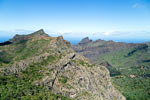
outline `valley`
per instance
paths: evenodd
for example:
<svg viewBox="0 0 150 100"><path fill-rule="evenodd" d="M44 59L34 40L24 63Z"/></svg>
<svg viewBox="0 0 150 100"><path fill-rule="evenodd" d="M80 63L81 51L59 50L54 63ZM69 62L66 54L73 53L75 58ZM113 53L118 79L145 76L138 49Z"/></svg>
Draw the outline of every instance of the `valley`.
<svg viewBox="0 0 150 100"><path fill-rule="evenodd" d="M90 40L87 36L87 38L85 38L78 44L72 46L73 49L80 54L88 58L92 63L102 65L107 67L107 68L110 72L111 77L116 88L120 90L122 93L127 99L128 100L149 100L150 98L150 81L149 77L150 71L150 61L149 63L150 55L150 50L149 43L128 43L109 41L101 40L101 39L94 41Z"/></svg>

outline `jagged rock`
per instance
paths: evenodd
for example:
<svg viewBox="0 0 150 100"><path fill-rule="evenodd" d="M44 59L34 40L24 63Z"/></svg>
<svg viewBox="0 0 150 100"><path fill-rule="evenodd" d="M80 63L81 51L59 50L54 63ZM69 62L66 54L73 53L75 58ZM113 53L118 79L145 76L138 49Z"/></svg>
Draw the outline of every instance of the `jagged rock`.
<svg viewBox="0 0 150 100"><path fill-rule="evenodd" d="M111 78L110 78L108 70L104 67L99 65L92 64L85 58L84 57L77 54L72 50L70 43L64 40L62 36L58 37L50 37L45 34L43 30L40 30L32 34L20 36L18 35L16 36L12 39L13 45L11 43L10 45L1 47L0 50L4 50L5 52L9 52L9 56L11 56L11 61L10 63L6 63L2 62L2 66L3 65L0 69L0 73L6 75L16 74L18 77L22 77L26 72L27 75L27 72L32 72L32 73L28 73L28 75L34 73L35 74L39 74L37 75L41 76L36 78L28 77L33 79L29 80L34 85L39 86L43 86L50 91L54 93L58 94L79 100L125 100L124 96L122 96L120 92L115 89L111 83ZM16 52L8 50L11 49L16 50ZM24 42L20 41L23 39L27 41ZM20 45L25 45L21 48ZM3 56L6 57L8 56Z"/></svg>
<svg viewBox="0 0 150 100"><path fill-rule="evenodd" d="M146 90L150 88L150 85L148 85L149 82L147 81L149 77L150 61L149 56L150 58L150 43L125 43L121 42L107 41L99 39L95 41L86 43L82 45L82 44L79 43L75 45L72 45L72 48L78 53L86 57L93 63L99 64L105 66L110 72L110 74L113 80L114 85L129 99L134 99L136 98L138 100L145 99L149 99L150 94L149 93L148 95ZM142 91L138 91L139 89L139 87L141 87L140 90L144 90ZM143 94L141 95L136 95L138 94ZM136 82L137 84L134 83Z"/></svg>
<svg viewBox="0 0 150 100"><path fill-rule="evenodd" d="M90 38L87 37L83 39L82 39L80 43L79 42L80 45L85 44L93 41L88 39Z"/></svg>

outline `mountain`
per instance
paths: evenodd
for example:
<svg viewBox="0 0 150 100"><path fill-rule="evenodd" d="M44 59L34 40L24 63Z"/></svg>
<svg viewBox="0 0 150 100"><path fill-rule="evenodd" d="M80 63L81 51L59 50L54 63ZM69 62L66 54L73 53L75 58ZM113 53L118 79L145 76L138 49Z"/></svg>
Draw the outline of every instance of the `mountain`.
<svg viewBox="0 0 150 100"><path fill-rule="evenodd" d="M112 85L110 75L109 77L109 72L104 66L95 64L91 64L85 57L81 56L73 51L69 42L65 41L62 36L56 37L49 37L42 29L38 31L28 35L17 35L8 41L1 43L0 44L0 99L3 100L59 100L76 100L74 99L81 100L126 100Z"/></svg>
<svg viewBox="0 0 150 100"><path fill-rule="evenodd" d="M147 48L148 46L145 44L139 44L127 43L119 42L109 41L105 41L100 39L95 41L89 40L89 38L87 37L83 39L82 38L81 42L78 43L80 44L74 45L72 47L76 52L80 53L91 60L98 56L103 56L103 54L107 54L111 52L118 51L121 49L129 48L130 49L134 48L137 49Z"/></svg>
<svg viewBox="0 0 150 100"><path fill-rule="evenodd" d="M109 41L102 40L100 39L95 41L89 40L90 39L86 37L79 43L75 45L72 45L72 48L78 53L84 56L90 60L93 64L97 64L105 66L110 72L110 76L112 77L113 83L117 89L119 89L122 93L127 99L128 100L149 100L150 98L150 44L148 43L128 43Z"/></svg>

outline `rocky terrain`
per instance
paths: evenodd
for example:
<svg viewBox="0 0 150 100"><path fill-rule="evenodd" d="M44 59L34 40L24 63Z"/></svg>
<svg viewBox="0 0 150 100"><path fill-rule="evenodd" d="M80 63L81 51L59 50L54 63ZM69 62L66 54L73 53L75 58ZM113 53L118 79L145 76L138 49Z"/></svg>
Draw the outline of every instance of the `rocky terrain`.
<svg viewBox="0 0 150 100"><path fill-rule="evenodd" d="M83 55L93 61L94 61L93 59L98 56L103 56L103 54L105 54L118 51L122 49L129 48L134 48L135 50L135 51L131 51L128 55L128 56L132 54L136 51L139 50L148 48L148 45L144 44L137 44L131 43L115 42L110 40L110 41L101 40L101 39L94 41L91 40L87 37L83 39L82 38L81 43L80 41L77 45L73 45L72 48L77 52Z"/></svg>
<svg viewBox="0 0 150 100"><path fill-rule="evenodd" d="M93 64L97 64L105 66L109 71L113 81L113 83L123 94L127 99L128 100L149 100L150 98L150 76L149 78L150 72L150 44L148 43L128 43L109 41L101 40L101 39L94 41L91 40L87 37L86 37L79 43L75 45L72 45L72 48L78 53L84 56L90 60Z"/></svg>
<svg viewBox="0 0 150 100"><path fill-rule="evenodd" d="M92 64L85 58L74 52L71 47L70 43L64 40L62 36L56 37L50 37L42 29L29 35L17 35L13 38L6 42L0 44L0 99L3 100L72 100L70 99L77 100L126 100L124 96L112 86L111 79L109 75L109 71L102 65Z"/></svg>

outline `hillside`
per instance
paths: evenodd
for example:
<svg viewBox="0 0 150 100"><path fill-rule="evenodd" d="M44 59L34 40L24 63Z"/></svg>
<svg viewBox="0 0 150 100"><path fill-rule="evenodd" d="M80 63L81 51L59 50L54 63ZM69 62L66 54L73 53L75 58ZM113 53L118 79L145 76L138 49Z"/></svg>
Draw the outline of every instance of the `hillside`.
<svg viewBox="0 0 150 100"><path fill-rule="evenodd" d="M101 40L101 39L94 41L88 39L90 38L84 38L80 43L72 46L73 49L78 53L88 58L89 58L90 61L96 64L102 65L106 66L109 71L113 81L113 83L123 94L127 99L128 100L149 100L150 98L150 50L149 43L143 43L139 44L127 43L118 42Z"/></svg>
<svg viewBox="0 0 150 100"><path fill-rule="evenodd" d="M72 50L70 43L64 40L62 36L56 37L51 37L46 34L42 29L38 31L28 35L17 35L13 38L3 43L0 43L0 99L3 100L75 100L73 99L82 100L125 100L125 98L112 86L111 81L108 70L103 66L95 64L91 64L87 59L79 55Z"/></svg>

